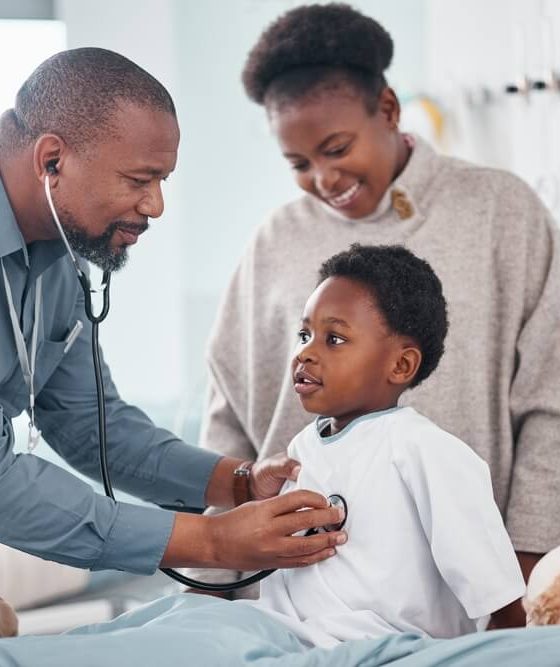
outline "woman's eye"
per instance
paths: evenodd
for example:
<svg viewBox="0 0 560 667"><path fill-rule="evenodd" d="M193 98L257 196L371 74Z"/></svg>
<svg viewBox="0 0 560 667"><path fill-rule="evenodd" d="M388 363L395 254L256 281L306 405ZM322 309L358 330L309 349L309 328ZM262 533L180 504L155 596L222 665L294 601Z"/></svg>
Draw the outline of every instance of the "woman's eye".
<svg viewBox="0 0 560 667"><path fill-rule="evenodd" d="M300 340L301 344L305 344L309 341L310 337L310 336L309 332L302 330L298 332L298 336Z"/></svg>
<svg viewBox="0 0 560 667"><path fill-rule="evenodd" d="M343 145L345 146L341 146L335 147L326 151L326 155L330 157L340 157L345 154L347 150L349 145Z"/></svg>
<svg viewBox="0 0 560 667"><path fill-rule="evenodd" d="M343 338L335 334L329 334L327 338L327 342L332 345L338 345L342 344L346 342Z"/></svg>
<svg viewBox="0 0 560 667"><path fill-rule="evenodd" d="M292 170L296 171L301 172L305 171L308 167L308 163L300 162L296 162L298 163L291 163L291 166Z"/></svg>

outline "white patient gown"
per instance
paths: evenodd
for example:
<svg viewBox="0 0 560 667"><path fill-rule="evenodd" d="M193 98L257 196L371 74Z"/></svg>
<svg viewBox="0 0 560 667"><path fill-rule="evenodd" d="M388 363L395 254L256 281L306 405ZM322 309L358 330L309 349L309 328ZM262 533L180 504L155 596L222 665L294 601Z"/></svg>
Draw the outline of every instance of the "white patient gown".
<svg viewBox="0 0 560 667"><path fill-rule="evenodd" d="M321 563L301 569L279 570L261 583L261 600L251 603L285 623L304 641L327 648L343 640L377 637L387 633L412 632L443 638L476 631L476 620L523 596L525 588L519 565L493 497L488 465L464 443L409 407L374 413L357 419L335 436L320 437L321 419L302 430L289 445L288 453L303 464L297 483L288 483L284 489L303 488L344 496L348 506L348 542L337 549L337 555Z"/></svg>

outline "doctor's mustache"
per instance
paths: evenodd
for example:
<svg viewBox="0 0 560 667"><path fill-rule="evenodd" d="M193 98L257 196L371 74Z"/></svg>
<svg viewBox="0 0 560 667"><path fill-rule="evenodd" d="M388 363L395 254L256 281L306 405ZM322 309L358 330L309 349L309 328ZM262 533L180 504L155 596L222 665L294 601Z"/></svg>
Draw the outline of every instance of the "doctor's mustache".
<svg viewBox="0 0 560 667"><path fill-rule="evenodd" d="M112 234L119 230L125 231L137 234L141 234L148 230L150 226L147 221L140 223L136 223L124 221L115 221L109 225L105 233L106 234L108 233Z"/></svg>

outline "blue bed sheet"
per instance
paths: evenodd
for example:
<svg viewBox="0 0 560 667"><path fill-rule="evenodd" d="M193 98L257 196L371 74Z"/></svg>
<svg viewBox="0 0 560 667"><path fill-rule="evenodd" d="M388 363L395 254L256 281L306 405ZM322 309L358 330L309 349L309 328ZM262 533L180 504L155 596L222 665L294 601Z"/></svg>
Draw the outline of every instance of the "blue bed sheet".
<svg viewBox="0 0 560 667"><path fill-rule="evenodd" d="M560 667L560 627L549 627L488 632L470 635L451 640L433 640L409 634L393 635L375 640L350 641L330 650L305 648L293 634L264 614L249 606L191 594L180 594L162 598L107 623L85 626L60 636L28 637L0 640L0 667L123 667L127 666L174 667L238 666L269 667L284 665L299 667L473 667L499 666L518 667Z"/></svg>

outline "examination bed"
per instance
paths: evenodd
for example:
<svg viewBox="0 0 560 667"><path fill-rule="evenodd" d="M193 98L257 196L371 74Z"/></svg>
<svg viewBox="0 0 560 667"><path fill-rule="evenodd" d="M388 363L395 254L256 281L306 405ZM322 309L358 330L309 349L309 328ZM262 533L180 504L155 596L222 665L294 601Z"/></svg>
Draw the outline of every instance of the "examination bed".
<svg viewBox="0 0 560 667"><path fill-rule="evenodd" d="M64 635L37 637L32 636L0 640L0 667L101 667L145 666L176 667L181 665L201 667L253 665L257 667L284 665L299 667L437 667L478 667L485 665L515 667L560 667L560 626L486 632L469 635L451 640L435 640L408 634L397 634L378 639L351 641L330 649L306 648L286 629L261 612L245 604L225 601L205 596L181 593L160 599L125 614L110 622L78 628Z"/></svg>

